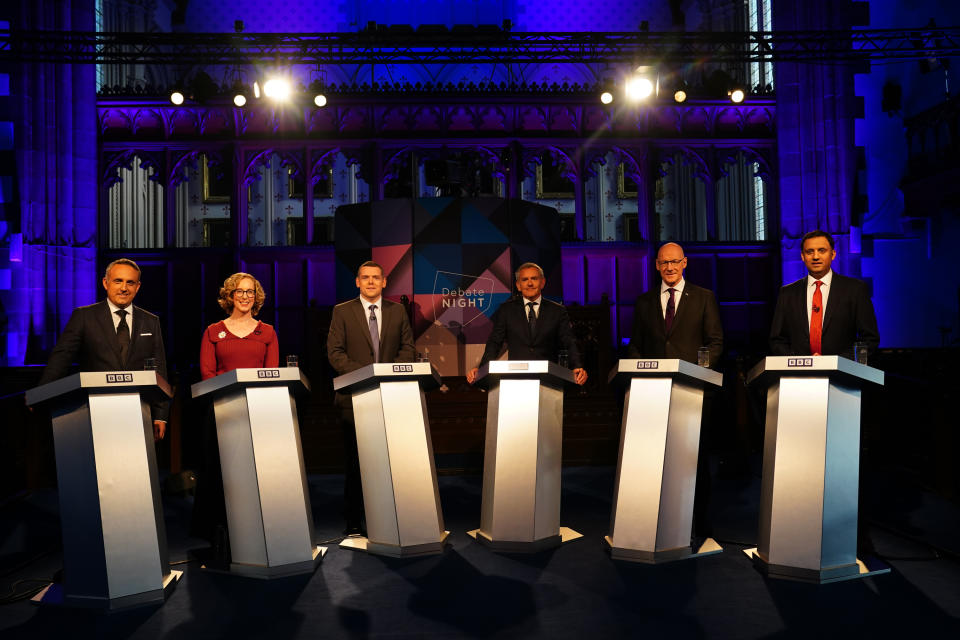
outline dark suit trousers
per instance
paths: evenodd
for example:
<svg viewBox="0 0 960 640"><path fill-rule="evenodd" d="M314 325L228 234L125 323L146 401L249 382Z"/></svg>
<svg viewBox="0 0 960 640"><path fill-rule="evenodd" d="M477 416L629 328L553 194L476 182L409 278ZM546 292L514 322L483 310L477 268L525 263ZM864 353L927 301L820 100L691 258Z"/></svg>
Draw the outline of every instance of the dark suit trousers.
<svg viewBox="0 0 960 640"><path fill-rule="evenodd" d="M704 396L701 423L698 459L696 477L696 486L693 510L693 533L695 537L713 537L712 518L710 514L710 506L712 494L712 480L710 470L710 453L714 426L716 423L713 417L716 392L711 389L705 389Z"/></svg>
<svg viewBox="0 0 960 640"><path fill-rule="evenodd" d="M361 528L364 520L364 505L354 415L352 404L345 404L338 400L338 422L343 435L345 480L344 485L344 515L348 529ZM349 396L346 401L351 402Z"/></svg>
<svg viewBox="0 0 960 640"><path fill-rule="evenodd" d="M201 465L198 471L190 534L207 540L212 544L216 543L217 529L222 526L226 531L227 521L222 473L213 405L211 401L207 405L201 429L202 433Z"/></svg>

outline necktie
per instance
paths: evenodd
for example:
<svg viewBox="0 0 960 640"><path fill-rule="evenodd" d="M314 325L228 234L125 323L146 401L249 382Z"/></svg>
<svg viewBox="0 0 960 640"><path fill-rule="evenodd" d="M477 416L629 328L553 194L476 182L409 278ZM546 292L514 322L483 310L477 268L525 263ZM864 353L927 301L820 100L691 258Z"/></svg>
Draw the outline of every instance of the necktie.
<svg viewBox="0 0 960 640"><path fill-rule="evenodd" d="M537 303L533 302L528 302L527 305L529 307L528 318L528 323L531 335L535 333L537 318L534 308Z"/></svg>
<svg viewBox="0 0 960 640"><path fill-rule="evenodd" d="M665 332L669 335L675 316L675 307L674 296L675 288L668 288L668 299L665 314Z"/></svg>
<svg viewBox="0 0 960 640"><path fill-rule="evenodd" d="M369 326L370 335L374 351L374 361L379 362L379 333L378 324L375 312L377 305L370 305Z"/></svg>
<svg viewBox="0 0 960 640"><path fill-rule="evenodd" d="M811 313L810 330L810 346L811 354L821 354L823 308L821 288L823 281L815 281L816 287L813 297Z"/></svg>
<svg viewBox="0 0 960 640"><path fill-rule="evenodd" d="M117 328L117 340L120 347L120 353L121 361L125 366L130 340L130 330L125 318L128 312L123 309L121 309L115 312L120 318Z"/></svg>

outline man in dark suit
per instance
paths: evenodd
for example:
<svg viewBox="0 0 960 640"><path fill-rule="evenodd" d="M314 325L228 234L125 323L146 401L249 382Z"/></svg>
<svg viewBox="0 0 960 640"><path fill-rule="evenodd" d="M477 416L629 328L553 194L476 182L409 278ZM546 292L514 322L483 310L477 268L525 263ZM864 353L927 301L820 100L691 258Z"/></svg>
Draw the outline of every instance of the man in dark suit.
<svg viewBox="0 0 960 640"><path fill-rule="evenodd" d="M132 304L140 286L140 269L134 261L123 258L112 262L107 266L102 283L107 295L106 300L75 309L51 354L39 384L51 382L67 375L70 365L78 361L80 371L106 371L143 370L146 358L155 359L157 373L165 378L167 374L164 348L159 320L156 316ZM167 400L157 400L152 403L152 415L155 440L164 438L169 407Z"/></svg>
<svg viewBox="0 0 960 640"><path fill-rule="evenodd" d="M582 385L587 381L587 373L582 367L580 356L566 310L562 305L543 298L542 291L546 283L543 270L535 263L525 263L516 270L516 287L521 296L503 303L498 309L493 318L494 327L487 342L480 366L499 356L505 341L512 360L550 360L556 362L560 351L565 349L577 384ZM467 371L467 381L472 384L476 380L478 367Z"/></svg>
<svg viewBox="0 0 960 640"><path fill-rule="evenodd" d="M406 312L402 305L384 299L381 294L387 283L382 267L373 261L362 263L357 273L356 285L360 291L360 297L334 306L327 342L328 360L339 376L376 362L413 362L416 355L412 331ZM344 497L347 526L345 532L349 535L363 534L363 497L351 394L337 393L335 399L344 436L345 454L345 476Z"/></svg>
<svg viewBox="0 0 960 640"><path fill-rule="evenodd" d="M714 294L709 290L685 281L683 273L688 263L682 248L678 243L668 242L660 247L655 264L662 282L637 298L634 313L634 324L628 351L629 358L679 359L698 364L698 349L705 347L709 348L710 367L717 368L723 349L723 331L717 302ZM694 529L696 537L705 538L713 535L709 510L712 482L709 470L709 462L705 445L712 420L713 392L707 389L704 399L694 502Z"/></svg>
<svg viewBox="0 0 960 640"><path fill-rule="evenodd" d="M638 297L635 307L633 331L628 349L628 356L632 358L677 358L696 364L698 360L698 351L702 346L710 349L710 365L715 368L719 363L723 348L723 334L718 305L713 292L686 282L682 274L688 262L681 246L673 242L662 245L657 256L656 267L661 277L661 284Z"/></svg>
<svg viewBox="0 0 960 640"><path fill-rule="evenodd" d="M879 336L875 314L866 283L831 271L831 264L836 255L834 240L830 234L815 229L804 236L801 243L801 257L808 271L808 275L782 288L777 302L770 334L770 347L772 355L837 355L853 359L854 342L865 342L872 353L879 345Z"/></svg>
<svg viewBox="0 0 960 640"><path fill-rule="evenodd" d="M869 353L874 352L880 343L875 313L866 283L856 279L843 276L832 271L831 264L836 256L834 240L830 234L821 230L814 230L804 235L801 241L801 257L808 271L808 275L782 288L778 298L770 334L770 347L772 355L839 355L850 359L854 358L854 342L861 341L867 344ZM859 466L860 472L858 503L857 534L857 556L876 555L862 510L863 475L867 465L862 461Z"/></svg>

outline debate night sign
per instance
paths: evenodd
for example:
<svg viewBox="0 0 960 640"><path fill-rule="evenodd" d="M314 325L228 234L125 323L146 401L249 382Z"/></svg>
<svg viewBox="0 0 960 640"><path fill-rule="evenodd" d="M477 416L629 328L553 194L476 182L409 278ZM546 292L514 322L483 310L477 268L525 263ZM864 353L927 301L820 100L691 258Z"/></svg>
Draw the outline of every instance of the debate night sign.
<svg viewBox="0 0 960 640"><path fill-rule="evenodd" d="M434 307L435 323L448 327L456 326L464 327L482 316L487 315L492 306L494 282L493 278L437 270L435 278L433 294L440 297L440 304Z"/></svg>

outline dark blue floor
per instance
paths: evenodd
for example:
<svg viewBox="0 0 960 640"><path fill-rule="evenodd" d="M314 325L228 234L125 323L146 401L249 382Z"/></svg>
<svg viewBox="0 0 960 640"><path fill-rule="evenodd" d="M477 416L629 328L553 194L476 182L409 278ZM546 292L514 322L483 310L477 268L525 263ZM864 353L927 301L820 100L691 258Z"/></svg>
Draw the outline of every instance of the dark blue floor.
<svg viewBox="0 0 960 640"><path fill-rule="evenodd" d="M889 473L870 477L873 538L879 553L888 558L893 573L866 579L820 586L765 579L740 550L754 544L759 479L755 470L732 474L714 461L714 531L726 550L722 554L665 565L650 566L611 561L600 542L608 527L613 479L612 468L573 468L564 470L563 523L586 536L552 551L530 556L494 554L465 535L479 524L480 476L440 477L441 499L452 544L442 556L397 561L340 549L333 543L318 571L310 576L265 581L201 572L186 552L202 543L187 536L191 498L164 498L171 557L186 574L165 606L104 615L38 606L22 601L0 606L0 638L279 638L616 638L758 638L779 637L954 638L960 636L960 565L956 558L960 516L956 505L918 489L907 490ZM56 495L51 489L10 498L0 509L0 590L23 578L48 579L61 565ZM336 539L342 527L339 516L342 481L338 476L311 476L310 482L318 540Z"/></svg>

